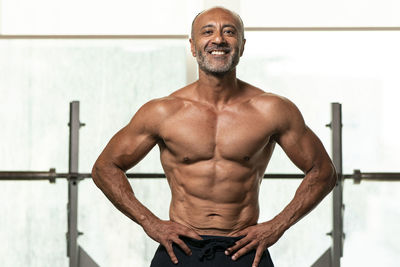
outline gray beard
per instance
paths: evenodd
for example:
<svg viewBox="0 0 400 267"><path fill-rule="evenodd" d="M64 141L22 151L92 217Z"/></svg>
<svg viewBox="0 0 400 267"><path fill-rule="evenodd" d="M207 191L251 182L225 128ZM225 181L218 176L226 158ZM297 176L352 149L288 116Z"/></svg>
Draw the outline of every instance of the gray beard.
<svg viewBox="0 0 400 267"><path fill-rule="evenodd" d="M234 53L230 55L225 63L226 64L217 64L213 62L212 62L203 54L209 52L205 52L196 49L196 58L200 69L207 73L214 74L224 74L229 72L235 68L239 62L240 57L238 51L234 49Z"/></svg>

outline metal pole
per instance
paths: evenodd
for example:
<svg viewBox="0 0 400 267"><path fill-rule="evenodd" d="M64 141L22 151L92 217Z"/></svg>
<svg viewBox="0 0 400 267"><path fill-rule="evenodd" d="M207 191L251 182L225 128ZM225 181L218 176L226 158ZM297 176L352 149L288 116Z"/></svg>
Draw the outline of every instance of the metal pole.
<svg viewBox="0 0 400 267"><path fill-rule="evenodd" d="M332 251L332 267L340 267L340 259L343 255L343 211L344 207L343 202L343 187L342 154L342 128L341 103L332 103L332 120L331 124L332 136L332 156L333 162L337 171L338 179L337 183L333 191L333 227L332 236L333 240Z"/></svg>
<svg viewBox="0 0 400 267"><path fill-rule="evenodd" d="M67 255L69 258L69 267L78 267L78 256L79 258L77 241L78 235L77 224L78 202L78 180L76 176L70 176L68 182L68 202L67 206L68 216L67 248ZM74 101L70 103L70 121L69 125L70 129L69 148L69 174L73 175L78 173L79 139L79 130L80 126L79 115L79 101Z"/></svg>
<svg viewBox="0 0 400 267"><path fill-rule="evenodd" d="M48 180L53 183L57 179L64 178L69 179L71 177L77 178L79 181L87 178L91 178L91 173L56 173L56 169L53 168L48 171L0 171L0 180L12 180L16 181L23 180ZM155 178L157 179L162 178L166 178L166 175L163 173L126 173L127 178L132 179L142 179ZM263 178L270 179L303 179L305 174L298 174L270 173L264 175ZM352 178L352 175L348 175L347 179L348 178ZM400 174L397 176L400 177Z"/></svg>
<svg viewBox="0 0 400 267"><path fill-rule="evenodd" d="M48 180L53 183L58 179L64 178L69 179L71 174L67 173L56 173L56 169L52 168L48 171L0 171L0 181L33 181ZM400 173L396 172L362 172L359 170L354 170L354 174L342 174L342 179L353 179L355 184L359 184L362 180L370 182L400 182ZM155 179L166 178L165 173L126 173L127 178L132 179L146 179L151 178ZM263 176L264 179L304 179L304 174L269 173ZM84 179L91 178L91 173L73 173L72 176L77 177L79 181Z"/></svg>

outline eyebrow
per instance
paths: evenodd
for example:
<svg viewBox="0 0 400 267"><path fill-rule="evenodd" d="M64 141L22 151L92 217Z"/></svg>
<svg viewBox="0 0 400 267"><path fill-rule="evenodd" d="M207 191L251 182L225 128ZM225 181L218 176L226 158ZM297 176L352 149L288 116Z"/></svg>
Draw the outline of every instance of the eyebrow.
<svg viewBox="0 0 400 267"><path fill-rule="evenodd" d="M235 29L236 31L237 29L237 27L235 25L231 24L224 24L222 28L231 27ZM216 26L212 24L208 24L202 27L201 27L200 31L201 30L208 27L214 27Z"/></svg>

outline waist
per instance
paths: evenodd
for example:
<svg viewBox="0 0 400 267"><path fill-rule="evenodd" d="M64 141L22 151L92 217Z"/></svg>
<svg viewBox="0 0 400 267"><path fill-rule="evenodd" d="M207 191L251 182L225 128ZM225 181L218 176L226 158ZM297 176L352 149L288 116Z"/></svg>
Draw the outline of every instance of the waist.
<svg viewBox="0 0 400 267"><path fill-rule="evenodd" d="M227 203L223 203L208 199L200 199L186 194L181 198L173 197L171 203L169 216L171 220L184 225L194 230L200 235L205 235L228 236L247 227L257 223L259 215L259 206L257 198L250 198L240 201Z"/></svg>
<svg viewBox="0 0 400 267"><path fill-rule="evenodd" d="M200 235L209 236L215 236L232 237L238 232L250 226L257 224L258 218L258 213L254 214L249 214L238 216L230 216L218 214L213 214L212 216L208 216L204 214L196 214L195 216L188 214L172 214L171 212L170 217L171 221L174 221L187 227L190 228Z"/></svg>
<svg viewBox="0 0 400 267"><path fill-rule="evenodd" d="M237 241L244 237L245 236L231 236L211 235L200 235L202 238L202 240L199 240L184 236L180 236L180 240L181 239L186 242L185 243L189 245L193 248L202 248L208 244L212 243L221 244L232 245Z"/></svg>

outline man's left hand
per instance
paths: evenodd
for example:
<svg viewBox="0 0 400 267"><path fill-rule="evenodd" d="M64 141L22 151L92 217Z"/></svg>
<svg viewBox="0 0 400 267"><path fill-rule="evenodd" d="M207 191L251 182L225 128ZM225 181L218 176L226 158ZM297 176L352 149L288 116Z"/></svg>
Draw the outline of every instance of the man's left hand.
<svg viewBox="0 0 400 267"><path fill-rule="evenodd" d="M236 242L235 245L227 249L225 252L226 255L232 255L232 259L235 260L252 250L256 250L256 252L252 267L257 267L265 250L276 242L284 233L277 224L272 221L267 222L248 227L236 233L235 232L235 236L245 236Z"/></svg>

